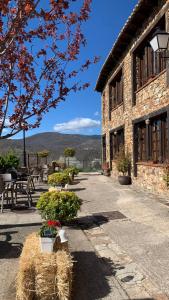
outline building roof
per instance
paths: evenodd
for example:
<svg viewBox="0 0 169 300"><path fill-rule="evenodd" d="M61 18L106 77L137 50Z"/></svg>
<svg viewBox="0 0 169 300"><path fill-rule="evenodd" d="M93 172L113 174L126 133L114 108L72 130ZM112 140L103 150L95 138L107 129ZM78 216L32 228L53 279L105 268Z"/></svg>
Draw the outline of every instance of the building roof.
<svg viewBox="0 0 169 300"><path fill-rule="evenodd" d="M101 92L102 92L109 77L114 68L116 67L122 56L124 52L133 39L136 34L136 33L140 28L140 24L144 24L142 23L149 17L152 12L153 9L158 6L159 2L158 0L139 0L137 5L135 7L119 34L116 41L107 57L105 62L99 74L95 89L96 91Z"/></svg>

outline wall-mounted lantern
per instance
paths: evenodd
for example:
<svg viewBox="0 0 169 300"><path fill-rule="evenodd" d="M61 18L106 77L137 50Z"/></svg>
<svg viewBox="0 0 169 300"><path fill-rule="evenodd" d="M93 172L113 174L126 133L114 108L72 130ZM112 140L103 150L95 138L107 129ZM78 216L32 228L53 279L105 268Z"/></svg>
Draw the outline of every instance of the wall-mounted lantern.
<svg viewBox="0 0 169 300"><path fill-rule="evenodd" d="M149 118L145 120L146 125L149 125L150 123L150 119Z"/></svg>
<svg viewBox="0 0 169 300"><path fill-rule="evenodd" d="M169 33L159 29L157 29L154 34L151 40L150 39L150 44L154 52L159 52L169 50Z"/></svg>

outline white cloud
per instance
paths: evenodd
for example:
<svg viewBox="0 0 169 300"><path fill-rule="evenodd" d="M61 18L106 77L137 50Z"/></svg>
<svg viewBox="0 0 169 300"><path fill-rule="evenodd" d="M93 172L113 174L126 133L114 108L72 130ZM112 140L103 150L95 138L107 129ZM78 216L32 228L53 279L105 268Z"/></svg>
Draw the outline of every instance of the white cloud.
<svg viewBox="0 0 169 300"><path fill-rule="evenodd" d="M54 126L54 130L58 132L73 131L78 131L82 129L90 128L99 127L101 123L99 120L95 120L88 118L76 118L74 119L63 123L57 124Z"/></svg>
<svg viewBox="0 0 169 300"><path fill-rule="evenodd" d="M94 114L95 116L99 116L99 112L97 110Z"/></svg>

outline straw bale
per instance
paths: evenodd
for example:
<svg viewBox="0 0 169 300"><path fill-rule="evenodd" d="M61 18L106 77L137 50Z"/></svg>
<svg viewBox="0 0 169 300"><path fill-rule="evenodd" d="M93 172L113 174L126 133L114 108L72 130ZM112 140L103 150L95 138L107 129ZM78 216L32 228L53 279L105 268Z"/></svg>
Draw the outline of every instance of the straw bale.
<svg viewBox="0 0 169 300"><path fill-rule="evenodd" d="M56 252L50 253L41 253L40 251L39 238L35 232L27 237L26 241L24 245L19 264L19 270L17 278L17 289L16 300L66 300L70 299L71 290L72 286L72 273L73 265L71 256L69 252L67 243L62 246L57 239L54 248Z"/></svg>

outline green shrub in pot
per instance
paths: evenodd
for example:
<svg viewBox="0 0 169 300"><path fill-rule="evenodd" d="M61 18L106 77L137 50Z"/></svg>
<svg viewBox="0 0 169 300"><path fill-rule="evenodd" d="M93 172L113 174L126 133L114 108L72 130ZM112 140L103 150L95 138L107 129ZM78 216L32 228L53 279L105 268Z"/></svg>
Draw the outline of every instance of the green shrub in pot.
<svg viewBox="0 0 169 300"><path fill-rule="evenodd" d="M119 183L123 185L131 184L131 178L130 174L131 170L131 155L127 152L126 154L123 148L121 148L118 155L117 154L116 162L116 166L119 173L122 173L122 175L118 176Z"/></svg>
<svg viewBox="0 0 169 300"><path fill-rule="evenodd" d="M65 184L69 183L69 174L68 174L64 172L56 172L58 173L54 173L48 176L48 184L50 184L50 185L55 187L56 186L65 186Z"/></svg>
<svg viewBox="0 0 169 300"><path fill-rule="evenodd" d="M37 208L39 211L43 219L48 220L58 220L61 222L69 221L76 217L81 205L81 201L77 195L73 192L61 191L62 192L53 191L51 192L42 193L37 203Z"/></svg>

